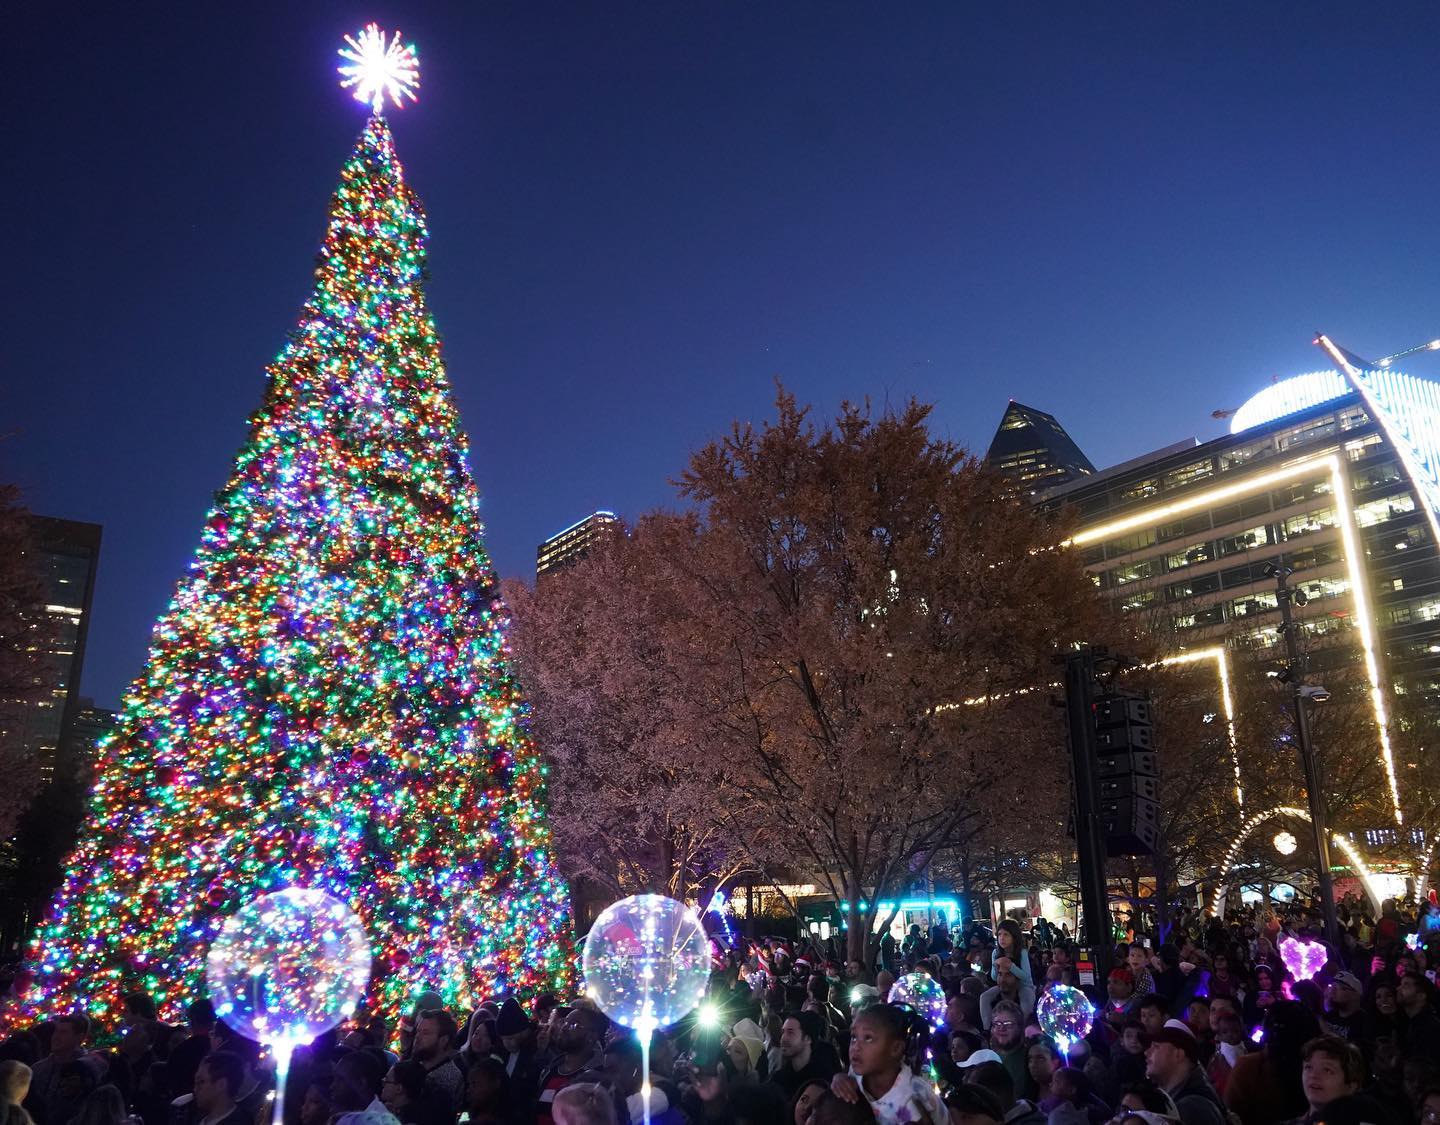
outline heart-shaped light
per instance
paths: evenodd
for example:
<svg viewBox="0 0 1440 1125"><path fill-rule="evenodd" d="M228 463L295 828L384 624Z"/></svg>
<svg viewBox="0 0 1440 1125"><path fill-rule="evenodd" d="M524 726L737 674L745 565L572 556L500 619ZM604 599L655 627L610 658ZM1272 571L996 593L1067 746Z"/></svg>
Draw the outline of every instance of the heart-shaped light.
<svg viewBox="0 0 1440 1125"><path fill-rule="evenodd" d="M1323 968L1328 958L1328 952L1324 944L1283 936L1279 941L1278 946L1281 958L1295 980L1310 980Z"/></svg>

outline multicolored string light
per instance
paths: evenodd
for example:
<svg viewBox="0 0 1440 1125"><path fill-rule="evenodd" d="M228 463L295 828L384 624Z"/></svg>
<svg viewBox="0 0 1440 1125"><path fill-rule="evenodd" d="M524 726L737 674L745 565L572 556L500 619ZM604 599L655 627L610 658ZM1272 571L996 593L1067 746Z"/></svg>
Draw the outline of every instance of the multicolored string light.
<svg viewBox="0 0 1440 1125"><path fill-rule="evenodd" d="M146 672L131 688L118 729L105 743L84 829L56 901L29 949L28 1012L114 1013L126 988L147 988L171 1016L201 991L207 950L225 918L255 895L293 885L323 889L359 913L377 956L366 1003L392 1013L424 988L464 1006L481 996L558 987L570 974L566 889L551 859L543 812L545 767L526 733L526 708L511 674L505 610L484 545L480 502L423 290L426 223L418 200L405 182L385 120L371 116L346 164L331 207L314 290L285 349L269 368L269 386L231 477L209 513L195 559L156 627Z"/></svg>

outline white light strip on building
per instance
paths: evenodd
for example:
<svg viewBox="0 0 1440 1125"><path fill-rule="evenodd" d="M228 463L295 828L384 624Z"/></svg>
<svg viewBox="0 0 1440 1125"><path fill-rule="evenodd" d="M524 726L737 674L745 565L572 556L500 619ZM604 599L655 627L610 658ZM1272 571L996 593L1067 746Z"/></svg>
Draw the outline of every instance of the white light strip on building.
<svg viewBox="0 0 1440 1125"><path fill-rule="evenodd" d="M1241 776L1241 767L1236 733L1233 701L1231 693L1228 651L1222 645L1208 648L1183 652L1160 660L1159 665L1163 667L1188 664L1209 659L1215 660L1220 683L1222 706L1226 721L1228 740L1234 775L1236 800L1239 812L1244 814L1244 795Z"/></svg>
<svg viewBox="0 0 1440 1125"><path fill-rule="evenodd" d="M1323 472L1329 473L1336 511L1336 525L1341 533L1357 624L1384 769L1397 825L1404 824L1389 733L1389 726L1375 644L1375 632L1371 614L1368 589L1362 567L1347 477L1338 452L1296 461L1276 469L1166 503L1152 506L1113 521L1079 531L1067 543L1076 547L1104 541L1141 527L1152 526L1169 518L1213 506L1218 503Z"/></svg>

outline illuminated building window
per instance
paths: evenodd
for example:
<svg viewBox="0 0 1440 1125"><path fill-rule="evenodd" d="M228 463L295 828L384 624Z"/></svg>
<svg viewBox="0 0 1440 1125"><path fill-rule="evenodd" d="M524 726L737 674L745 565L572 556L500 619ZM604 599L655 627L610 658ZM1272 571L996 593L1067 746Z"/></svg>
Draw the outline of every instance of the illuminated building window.
<svg viewBox="0 0 1440 1125"><path fill-rule="evenodd" d="M1250 551L1256 548L1269 545L1272 539L1271 530L1268 525L1262 525L1237 534L1223 538L1218 541L1219 552L1222 557Z"/></svg>
<svg viewBox="0 0 1440 1125"><path fill-rule="evenodd" d="M1355 516L1358 524L1362 527L1370 527L1414 512L1416 508L1414 497L1409 493L1401 493L1393 496L1368 502L1355 508Z"/></svg>
<svg viewBox="0 0 1440 1125"><path fill-rule="evenodd" d="M1335 518L1333 509L1321 509L1290 517L1283 522L1284 538L1292 538L1320 531L1335 526Z"/></svg>
<svg viewBox="0 0 1440 1125"><path fill-rule="evenodd" d="M1186 485L1213 475L1215 470L1214 463L1211 459L1207 458L1170 471L1163 475L1163 487L1168 490Z"/></svg>
<svg viewBox="0 0 1440 1125"><path fill-rule="evenodd" d="M1231 616L1238 619L1254 616L1277 609L1278 605L1278 599L1276 593L1272 591L1258 591L1236 599L1229 603Z"/></svg>
<svg viewBox="0 0 1440 1125"><path fill-rule="evenodd" d="M1178 538L1195 536L1211 529L1211 514L1207 512L1159 525L1157 532L1157 539L1162 542Z"/></svg>
<svg viewBox="0 0 1440 1125"><path fill-rule="evenodd" d="M1214 572L1204 575L1199 575L1185 581L1170 584L1165 590L1167 599L1173 601L1181 601L1215 592L1220 588L1220 575Z"/></svg>
<svg viewBox="0 0 1440 1125"><path fill-rule="evenodd" d="M1165 558L1166 570L1175 571L1190 566L1210 561L1216 557L1213 544L1207 542L1193 545L1182 550L1168 554Z"/></svg>
<svg viewBox="0 0 1440 1125"><path fill-rule="evenodd" d="M1106 557L1112 558L1139 550L1152 545L1157 541L1154 529L1146 529L1122 537L1110 540L1105 543Z"/></svg>

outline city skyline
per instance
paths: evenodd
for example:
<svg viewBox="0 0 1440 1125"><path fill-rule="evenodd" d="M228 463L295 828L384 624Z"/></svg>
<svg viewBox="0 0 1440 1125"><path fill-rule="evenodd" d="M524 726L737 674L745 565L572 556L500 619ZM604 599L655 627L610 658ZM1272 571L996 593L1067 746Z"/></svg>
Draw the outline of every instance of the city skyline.
<svg viewBox="0 0 1440 1125"><path fill-rule="evenodd" d="M529 576L536 543L588 512L609 506L627 517L668 502L687 454L737 420L769 417L776 377L824 414L843 398L935 402L935 430L981 455L1010 397L1053 414L1100 468L1184 438L1224 434L1212 411L1235 408L1268 381L1330 366L1309 340L1317 327L1365 356L1402 349L1440 332L1429 275L1431 183L1440 157L1422 143L1370 151L1377 134L1423 136L1440 84L1425 50L1440 16L1418 4L1362 14L1337 5L1115 7L1103 13L964 13L938 3L886 18L858 9L686 12L644 6L604 13L518 6L370 11L418 43L425 75L421 103L392 115L400 156L430 215L433 302L485 506L489 548L502 575ZM111 706L142 667L151 629L191 556L210 494L221 485L308 277L336 164L363 124L323 61L363 14L320 3L299 12L260 4L216 43L205 13L105 12L62 30L53 11L20 13L25 41L66 40L69 66L59 72L36 51L19 61L28 106L8 105L21 227L5 306L7 426L0 467L36 512L106 526L83 693ZM1338 84L1332 76L1369 57L1384 81ZM268 76L260 86L227 83L227 67ZM1344 174L1346 159L1366 156L1385 170ZM1421 355L1401 369L1433 376L1436 359Z"/></svg>

